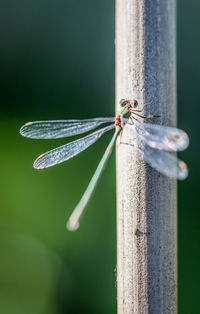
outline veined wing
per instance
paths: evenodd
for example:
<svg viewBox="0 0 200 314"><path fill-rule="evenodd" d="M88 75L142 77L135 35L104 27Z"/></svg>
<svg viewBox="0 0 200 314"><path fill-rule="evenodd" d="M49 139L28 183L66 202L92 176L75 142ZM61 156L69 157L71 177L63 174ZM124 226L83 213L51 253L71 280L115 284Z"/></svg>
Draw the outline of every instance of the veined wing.
<svg viewBox="0 0 200 314"><path fill-rule="evenodd" d="M95 132L84 137L69 143L56 148L41 155L35 160L34 164L34 168L39 169L41 169L56 165L68 160L73 157L75 156L87 148L95 142L106 132L114 128L114 124L113 124L96 131Z"/></svg>
<svg viewBox="0 0 200 314"><path fill-rule="evenodd" d="M142 123L134 118L134 124L132 124L128 123L127 125L135 128L138 137L151 147L156 149L170 151L181 151L185 149L186 149L189 144L189 137L184 131L177 128L147 123Z"/></svg>
<svg viewBox="0 0 200 314"><path fill-rule="evenodd" d="M107 123L114 122L116 118L92 118L94 119L76 120L53 120L28 122L23 126L21 127L20 132L21 135L29 138L38 139L52 139L68 137L84 133L96 128L102 124Z"/></svg>
<svg viewBox="0 0 200 314"><path fill-rule="evenodd" d="M147 163L161 173L169 177L176 178L180 180L184 180L188 175L188 171L187 166L182 160L180 160L175 156L165 151L154 149L147 145L144 146L146 147L142 148L137 147L137 148L140 152Z"/></svg>

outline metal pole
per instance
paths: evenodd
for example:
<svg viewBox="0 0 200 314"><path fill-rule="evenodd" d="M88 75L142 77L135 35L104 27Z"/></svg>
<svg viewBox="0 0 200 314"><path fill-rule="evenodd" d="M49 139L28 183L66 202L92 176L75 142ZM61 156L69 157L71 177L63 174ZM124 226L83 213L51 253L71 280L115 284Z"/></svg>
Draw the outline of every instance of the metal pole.
<svg viewBox="0 0 200 314"><path fill-rule="evenodd" d="M177 205L176 196L176 181L163 176L146 164L135 149L129 145L123 145L123 138L130 143L133 136L128 127L117 143L117 278L118 314L146 313L161 314L177 314L177 232L176 209ZM145 110L147 114L157 114L161 116L155 123L175 126L176 122L176 68L175 35L176 31L175 22L175 0L116 0L116 111L119 112L119 99L124 98L137 99L140 104L150 103Z"/></svg>

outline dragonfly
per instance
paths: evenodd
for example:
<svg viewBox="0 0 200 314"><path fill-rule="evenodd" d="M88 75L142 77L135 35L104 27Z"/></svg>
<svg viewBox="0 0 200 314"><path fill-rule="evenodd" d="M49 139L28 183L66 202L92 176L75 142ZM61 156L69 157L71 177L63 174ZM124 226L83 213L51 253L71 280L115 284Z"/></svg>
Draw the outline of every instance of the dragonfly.
<svg viewBox="0 0 200 314"><path fill-rule="evenodd" d="M178 159L172 152L182 151L186 149L189 144L189 137L184 131L177 128L149 123L144 123L144 120L156 118L160 116L152 115L146 116L142 114L146 105L144 105L142 109L138 109L138 100L121 99L120 102L121 109L119 113L116 117L107 117L78 120L53 120L29 122L22 126L20 130L20 134L25 137L35 139L53 139L69 137L85 133L98 128L97 130L90 134L51 150L39 156L34 162L34 168L39 169L47 168L61 163L67 161L86 149L94 143L105 133L113 129L116 129L84 193L68 220L66 226L69 230L74 231L80 226L80 219L85 209L88 202L92 195L118 137L124 127L128 127L135 132L137 140L133 145L140 153L144 159L150 166L166 176L183 180L188 176L188 172L187 165L183 161Z"/></svg>

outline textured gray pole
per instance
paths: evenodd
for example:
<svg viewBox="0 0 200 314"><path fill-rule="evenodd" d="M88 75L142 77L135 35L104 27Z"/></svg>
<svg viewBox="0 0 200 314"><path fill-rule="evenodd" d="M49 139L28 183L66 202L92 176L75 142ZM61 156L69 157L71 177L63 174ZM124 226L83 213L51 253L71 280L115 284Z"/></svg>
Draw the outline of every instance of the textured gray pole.
<svg viewBox="0 0 200 314"><path fill-rule="evenodd" d="M177 314L177 259L176 182L161 175L145 163L133 146L123 144L124 141L130 143L133 136L130 128L125 128L122 136L117 143L117 276L118 314L124 313L129 314L133 313L142 314L150 313L155 314ZM116 0L116 110L119 111L119 99L124 98L138 99L139 104L149 103L146 109L147 114L158 114L162 117L152 122L155 123L175 126L176 122L176 68L175 45L175 0Z"/></svg>

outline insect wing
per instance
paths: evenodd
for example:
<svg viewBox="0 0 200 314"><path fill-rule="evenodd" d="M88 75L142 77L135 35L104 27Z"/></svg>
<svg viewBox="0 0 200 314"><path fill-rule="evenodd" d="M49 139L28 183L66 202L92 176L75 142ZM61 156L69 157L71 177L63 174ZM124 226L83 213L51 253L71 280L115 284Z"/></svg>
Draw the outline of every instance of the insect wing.
<svg viewBox="0 0 200 314"><path fill-rule="evenodd" d="M189 137L184 131L177 128L147 123L142 123L134 118L134 124L129 124L128 122L128 125L132 127L134 126L137 134L140 139L145 143L151 147L156 149L170 151L181 151L185 149L186 149L189 144Z"/></svg>
<svg viewBox="0 0 200 314"><path fill-rule="evenodd" d="M39 169L50 167L68 160L83 151L95 142L106 132L114 128L114 125L110 125L108 126L103 128L95 132L84 137L69 143L56 148L39 156L35 161L34 164L34 168Z"/></svg>
<svg viewBox="0 0 200 314"><path fill-rule="evenodd" d="M174 155L164 151L151 148L151 147L146 145L144 146L146 147L142 148L137 147L137 148L142 155L142 156L147 163L161 173L169 177L176 178L180 180L184 180L188 175L188 171L187 166L182 160L180 160L175 156Z"/></svg>
<svg viewBox="0 0 200 314"><path fill-rule="evenodd" d="M21 135L29 138L38 139L52 139L68 137L84 133L96 128L102 124L107 123L114 122L115 118L93 118L95 119L77 120L59 120L39 121L29 122L22 126L20 130Z"/></svg>

